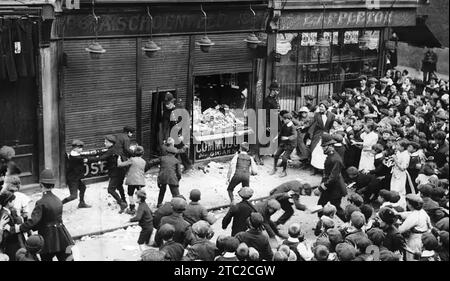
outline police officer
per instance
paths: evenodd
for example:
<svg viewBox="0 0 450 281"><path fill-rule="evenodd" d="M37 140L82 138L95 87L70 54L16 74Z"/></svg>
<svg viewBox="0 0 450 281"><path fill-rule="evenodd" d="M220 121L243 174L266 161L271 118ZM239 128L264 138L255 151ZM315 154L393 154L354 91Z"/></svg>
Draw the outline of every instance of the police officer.
<svg viewBox="0 0 450 281"><path fill-rule="evenodd" d="M31 230L37 231L44 239L44 245L40 254L42 261L52 261L55 256L57 257L58 261L65 261L69 255L65 253L68 246L74 245L74 241L63 223L62 219L63 205L60 199L52 193L52 189L54 188L56 181L52 171L49 169L44 169L40 175L40 186L43 192L42 198L36 202L35 206L30 219L20 225L16 225L16 232L27 232Z"/></svg>

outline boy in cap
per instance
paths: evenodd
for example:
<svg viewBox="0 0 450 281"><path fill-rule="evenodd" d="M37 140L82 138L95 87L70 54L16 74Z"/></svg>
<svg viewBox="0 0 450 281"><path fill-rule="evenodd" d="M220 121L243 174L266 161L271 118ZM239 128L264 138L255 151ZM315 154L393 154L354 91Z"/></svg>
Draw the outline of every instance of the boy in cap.
<svg viewBox="0 0 450 281"><path fill-rule="evenodd" d="M239 153L235 154L232 160L231 160L228 172L227 179L228 186L227 190L230 200L230 204L233 205L234 203L234 199L233 190L237 185L242 184L242 187L248 187L249 185L250 175L257 175L257 167L253 157L248 155L249 145L246 141L240 144L240 149Z"/></svg>
<svg viewBox="0 0 450 281"><path fill-rule="evenodd" d="M278 236L284 239L288 238L284 235L285 234L280 233L278 229L276 224L271 220L271 216L277 212L281 208L280 204L277 200L273 199L269 199L269 200L258 202L255 206L256 210L263 216L264 220L264 228L270 238L275 238L275 236Z"/></svg>
<svg viewBox="0 0 450 281"><path fill-rule="evenodd" d="M300 194L304 194L306 190L307 191L311 191L312 188L310 184L302 182L298 180L293 180L284 183L276 187L270 191L270 197L277 200L284 212L275 223L277 225L284 224L293 216L294 212L291 201L292 201L297 209L302 211L306 210L306 206L300 203Z"/></svg>
<svg viewBox="0 0 450 281"><path fill-rule="evenodd" d="M348 176L351 181L354 181L353 187L357 193L364 196L364 200L363 201L367 203L371 201L371 199L377 195L381 184L379 179L375 175L358 171L357 167L352 166L346 170Z"/></svg>
<svg viewBox="0 0 450 281"><path fill-rule="evenodd" d="M437 202L432 199L431 198L432 195L434 190L433 186L429 184L425 184L423 185L419 185L418 188L423 201L423 209L426 211L430 218L433 225L435 224L440 220L445 217L445 214Z"/></svg>
<svg viewBox="0 0 450 281"><path fill-rule="evenodd" d="M32 235L26 240L25 244L25 248L23 248L19 249L16 253L16 261L40 261L40 259L38 256L39 252L41 251L44 244L44 238L40 235Z"/></svg>
<svg viewBox="0 0 450 281"><path fill-rule="evenodd" d="M297 255L293 252L295 251L291 250L289 246L283 244L279 246L278 249L279 252L283 252L286 256L287 257L287 261L297 261Z"/></svg>
<svg viewBox="0 0 450 281"><path fill-rule="evenodd" d="M332 205L329 203L327 203L322 209L320 218L316 225L316 227L314 229L314 233L317 237L318 236L323 232L323 225L325 221L329 223L329 221L333 221L335 215L337 211L336 207ZM334 223L333 226L334 228Z"/></svg>
<svg viewBox="0 0 450 281"><path fill-rule="evenodd" d="M314 248L314 256L313 261L328 261L329 254L330 254L329 250L326 246L322 245L318 245L318 246Z"/></svg>
<svg viewBox="0 0 450 281"><path fill-rule="evenodd" d="M357 251L355 247L350 244L346 242L345 242L338 244L336 247L336 253L339 261L351 261L355 259Z"/></svg>
<svg viewBox="0 0 450 281"><path fill-rule="evenodd" d="M236 251L239 245L240 244L238 239L234 237L228 236L223 238L221 242L223 245L224 252L222 255L218 256L213 260L216 261L222 261L220 262L227 261L239 261L239 260L236 256Z"/></svg>
<svg viewBox="0 0 450 281"><path fill-rule="evenodd" d="M114 135L106 135L104 143L107 151L101 155L98 155L94 157L88 157L88 161L106 161L106 167L108 171L109 180L108 187L108 192L116 201L120 207L120 212L118 213L123 213L127 207L125 195L123 187L123 180L125 176L125 170L117 166L118 160L119 155L114 147L117 140ZM119 194L115 191L119 191Z"/></svg>
<svg viewBox="0 0 450 281"><path fill-rule="evenodd" d="M162 244L159 248L160 251L165 253L165 260L170 261L181 261L184 253L184 246L174 240L175 231L176 231L174 226L169 224L164 224L157 230L157 236L162 240Z"/></svg>
<svg viewBox="0 0 450 281"><path fill-rule="evenodd" d="M196 189L194 189L190 191L190 196L189 196L191 201L186 207L186 209L183 214L185 220L191 224L193 224L201 220L207 221L210 225L214 224L217 220L214 215L208 212L206 208L199 203L199 202L201 198L201 194L200 190Z"/></svg>
<svg viewBox="0 0 450 281"><path fill-rule="evenodd" d="M259 254L261 259L268 260L272 260L273 254L268 238L262 233L262 229L264 221L263 216L257 212L253 212L247 220L248 225L250 229L244 232L239 232L235 237L242 243L246 243L250 247L255 248ZM249 257L251 256L250 249L249 250Z"/></svg>
<svg viewBox="0 0 450 281"><path fill-rule="evenodd" d="M383 242L384 247L386 247L389 251L396 252L403 252L404 247L406 243L404 237L400 233L395 225L395 223L398 219L396 215L392 209L384 207L379 210L378 215L377 223L379 226L379 228L383 230L385 234L385 238Z"/></svg>
<svg viewBox="0 0 450 281"><path fill-rule="evenodd" d="M161 205L165 195L166 190L168 185L172 194L172 197L179 195L179 182L181 179L182 172L181 169L181 163L175 156L178 150L172 146L167 149L167 155L160 156L160 169L158 175L157 181L159 189L159 192L157 204L158 209Z"/></svg>
<svg viewBox="0 0 450 281"><path fill-rule="evenodd" d="M188 248L187 253L183 260L190 261L200 260L203 261L213 261L217 250L217 246L208 239L211 235L211 231L209 223L201 219L192 225L192 231L195 237L193 244Z"/></svg>
<svg viewBox="0 0 450 281"><path fill-rule="evenodd" d="M297 137L297 131L292 121L292 116L290 113L286 113L281 116L282 118L282 125L279 131L278 135L273 141L279 140L278 144L278 148L274 155L274 164L273 169L270 173L270 175L276 174L278 165L278 161L281 156L282 159L281 166L283 170L279 177L286 177L287 175L286 168L287 170L287 161L290 156L296 145Z"/></svg>
<svg viewBox="0 0 450 281"><path fill-rule="evenodd" d="M248 258L249 250L248 246L244 243L240 243L237 249L236 250L236 257L237 257L239 261L246 261Z"/></svg>
<svg viewBox="0 0 450 281"><path fill-rule="evenodd" d="M368 239L367 235L363 230L363 228L365 224L365 218L363 214L359 211L356 211L352 213L351 218L351 228L347 229L347 233L344 236L345 241L352 243L357 246L361 239Z"/></svg>
<svg viewBox="0 0 450 281"><path fill-rule="evenodd" d="M163 217L161 220L161 225L166 224L166 223L174 226L175 230L174 241L179 243L185 246L193 242L193 238L191 226L183 217L183 212L185 211L187 203L184 199L177 197L172 199L171 203L173 211L171 215ZM156 245L160 245L161 240L157 233L155 237L155 241Z"/></svg>
<svg viewBox="0 0 450 281"><path fill-rule="evenodd" d="M139 247L142 249L141 246L144 244L149 245L150 240L153 230L153 215L146 201L147 196L144 190L138 190L136 194L138 199L139 205L135 216L130 219L130 222L139 222L139 226L141 227L141 231L138 240Z"/></svg>
<svg viewBox="0 0 450 281"><path fill-rule="evenodd" d="M123 126L123 132L115 135L116 141L114 145L115 150L118 154L124 161L133 156L134 152L132 148L131 147L131 137L132 137L135 130L133 127L129 126L125 126L124 128Z"/></svg>
<svg viewBox="0 0 450 281"><path fill-rule="evenodd" d="M252 203L248 201L253 195L254 191L249 187L242 187L237 194L242 198L241 202L231 206L222 221L222 229L226 229L231 221L233 220L232 226L232 230L231 235L234 236L238 233L244 231L248 230L247 219L251 213L256 211L256 210Z"/></svg>
<svg viewBox="0 0 450 281"><path fill-rule="evenodd" d="M128 160L122 161L120 157L118 157L118 167L128 167L125 184L128 185L128 198L130 203L129 206L129 210L127 210L127 213L133 215L135 214L135 207L134 196L135 190L139 190L146 185L145 176L145 172L150 169L150 164L143 159L144 151L143 146L136 146L134 153Z"/></svg>
<svg viewBox="0 0 450 281"><path fill-rule="evenodd" d="M440 258L437 252L439 245L438 239L431 233L426 233L421 236L422 243L422 252L418 255L420 255L419 261L440 261Z"/></svg>
<svg viewBox="0 0 450 281"><path fill-rule="evenodd" d="M298 262L299 261L303 261L305 260L302 256L298 250L298 245L304 241L304 236L300 228L300 224L296 223L292 223L288 228L288 233L289 237L282 242L282 245L286 245L287 246L294 252L297 257Z"/></svg>
<svg viewBox="0 0 450 281"><path fill-rule="evenodd" d="M76 199L78 196L78 190L79 192L79 201L78 208L90 208L91 206L85 203L84 198L86 187L86 185L81 181L84 176L85 169L84 164L88 160L81 155L84 144L81 140L76 139L72 141L72 149L70 153L66 154L66 183L69 187L70 195L62 200L62 203L65 204L71 201Z"/></svg>

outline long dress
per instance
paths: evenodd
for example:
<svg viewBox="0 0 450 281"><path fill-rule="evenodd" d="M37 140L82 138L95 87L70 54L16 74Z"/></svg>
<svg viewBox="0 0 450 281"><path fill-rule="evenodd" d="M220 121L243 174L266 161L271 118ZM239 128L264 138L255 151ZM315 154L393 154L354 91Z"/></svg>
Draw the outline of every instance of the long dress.
<svg viewBox="0 0 450 281"><path fill-rule="evenodd" d="M367 171L371 171L375 169L374 163L375 157L374 159L374 154L372 151L372 146L376 144L378 141L378 134L374 132L369 132L371 133L363 133L361 134L361 138L363 141L363 146L361 154L361 156L358 169L361 171L365 170Z"/></svg>
<svg viewBox="0 0 450 281"><path fill-rule="evenodd" d="M406 150L402 152L397 152L396 155L399 163L394 165L391 172L392 174L390 186L390 189L399 193L400 197L401 198L399 202L400 206L406 209L406 198L405 200L406 195L407 169L409 165L410 159L410 153Z"/></svg>

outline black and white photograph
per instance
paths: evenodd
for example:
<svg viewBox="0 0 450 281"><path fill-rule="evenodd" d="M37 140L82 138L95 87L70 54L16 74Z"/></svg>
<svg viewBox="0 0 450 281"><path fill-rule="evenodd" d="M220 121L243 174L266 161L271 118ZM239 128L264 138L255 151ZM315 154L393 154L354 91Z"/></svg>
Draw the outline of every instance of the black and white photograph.
<svg viewBox="0 0 450 281"><path fill-rule="evenodd" d="M342 273L347 262L449 262L449 0L0 0L0 261L56 261L145 262L167 280L275 280L315 263L342 262ZM139 268L121 272L132 278Z"/></svg>

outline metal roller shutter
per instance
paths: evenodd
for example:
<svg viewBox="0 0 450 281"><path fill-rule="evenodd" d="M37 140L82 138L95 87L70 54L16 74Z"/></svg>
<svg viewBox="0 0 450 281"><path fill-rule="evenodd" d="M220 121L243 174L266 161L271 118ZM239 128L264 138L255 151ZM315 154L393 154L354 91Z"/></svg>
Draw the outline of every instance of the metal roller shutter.
<svg viewBox="0 0 450 281"><path fill-rule="evenodd" d="M106 39L98 41L107 51L101 58L96 60L90 59L89 54L83 49L89 44L89 40L64 41L64 51L67 55L67 64L64 75L65 123L66 146L68 150L71 142L74 138L84 140L87 149L103 147L103 135L120 132L125 125L136 127L136 39Z"/></svg>
<svg viewBox="0 0 450 281"><path fill-rule="evenodd" d="M172 36L168 37L156 37L152 39L161 47L161 50L155 53L153 58L149 58L143 55L141 63L142 63L142 122L143 144L146 151L149 151L151 139L152 92L176 89L177 93L177 98L182 100L182 105L186 102L188 79L189 42L189 36ZM146 44L144 39L143 44Z"/></svg>
<svg viewBox="0 0 450 281"><path fill-rule="evenodd" d="M242 33L235 34L221 34L207 35L215 44L211 49L209 53L204 53L200 50L199 46L195 46L194 59L194 75L198 76L201 75L220 74L225 73L252 72L252 59L251 54L244 41L248 34ZM199 40L202 36L198 35L195 39Z"/></svg>

